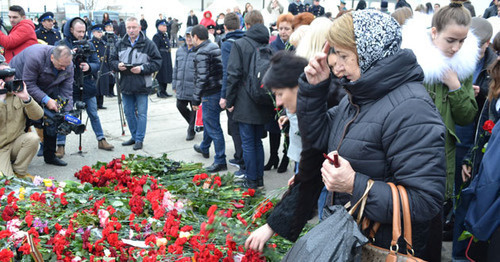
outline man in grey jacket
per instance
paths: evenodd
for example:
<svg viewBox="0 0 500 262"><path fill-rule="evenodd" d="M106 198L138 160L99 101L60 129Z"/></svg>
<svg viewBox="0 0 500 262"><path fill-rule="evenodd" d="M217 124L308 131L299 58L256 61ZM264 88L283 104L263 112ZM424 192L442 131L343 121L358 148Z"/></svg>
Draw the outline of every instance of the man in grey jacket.
<svg viewBox="0 0 500 262"><path fill-rule="evenodd" d="M120 80L119 85L121 89L123 98L124 110L131 135L131 139L121 144L124 146L134 145L133 149L136 150L142 149L145 136L147 121L148 98L152 85L152 74L160 69L162 60L161 56L155 44L144 35L141 31L141 27L137 18L133 17L129 17L126 21L126 26L127 34L117 44L117 46L111 56L111 65L114 70L120 72Z"/></svg>
<svg viewBox="0 0 500 262"><path fill-rule="evenodd" d="M36 44L27 48L13 58L10 63L11 67L16 69L16 78L24 80L29 94L33 97L36 102L41 105L52 111L57 111L61 110L68 111L72 109L73 105L73 91L74 73L71 50L66 46L56 46L40 45ZM43 134L44 138L43 155L46 163L61 166L67 165L67 163L55 157L56 146L57 128L55 125L44 126ZM56 99L60 96L69 100L64 109L58 107Z"/></svg>
<svg viewBox="0 0 500 262"><path fill-rule="evenodd" d="M195 126L195 111L191 110L191 103L194 90L194 61L196 53L193 49L193 44L191 34L192 27L187 27L185 34L185 44L178 49L176 53L175 66L173 72L173 77L172 88L176 94L177 101L176 104L178 110L189 125L187 132L186 140L190 141L194 139L195 135L194 124Z"/></svg>

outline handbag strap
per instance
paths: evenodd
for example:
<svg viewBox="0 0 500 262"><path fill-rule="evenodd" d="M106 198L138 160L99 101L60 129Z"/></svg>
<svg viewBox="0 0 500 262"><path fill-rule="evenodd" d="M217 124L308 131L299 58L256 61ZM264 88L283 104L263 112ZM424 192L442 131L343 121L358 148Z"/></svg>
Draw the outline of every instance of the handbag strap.
<svg viewBox="0 0 500 262"><path fill-rule="evenodd" d="M407 254L414 256L414 251L412 245L412 236L411 215L408 195L406 190L403 185L398 185L397 187L399 191L399 194L401 198L401 203L403 211L404 233L404 237L407 247Z"/></svg>
<svg viewBox="0 0 500 262"><path fill-rule="evenodd" d="M397 187L393 184L393 183L390 182L386 183L390 186L392 195L393 205L393 219L392 224L393 222L392 239L390 248L390 252L389 256L394 254L394 257L399 250L399 247L397 243L399 238L401 234L401 225L400 204L400 200Z"/></svg>
<svg viewBox="0 0 500 262"><path fill-rule="evenodd" d="M374 183L374 181L370 179L367 181L367 185L365 191L361 197L357 202L357 203L353 205L351 209L349 210L349 214L352 216L358 207L359 206L361 205L360 210L358 213L357 223L359 224L361 220L364 211L365 205L366 207L366 202L369 192L372 187Z"/></svg>

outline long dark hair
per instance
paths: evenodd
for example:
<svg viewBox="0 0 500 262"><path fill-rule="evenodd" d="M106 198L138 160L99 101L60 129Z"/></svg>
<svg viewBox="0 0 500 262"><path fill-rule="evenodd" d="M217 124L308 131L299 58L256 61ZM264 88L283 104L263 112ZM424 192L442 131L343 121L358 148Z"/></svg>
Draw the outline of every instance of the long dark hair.
<svg viewBox="0 0 500 262"><path fill-rule="evenodd" d="M429 2L427 2L425 6L426 6L426 13L428 14L432 14L434 12L432 4Z"/></svg>
<svg viewBox="0 0 500 262"><path fill-rule="evenodd" d="M488 96L488 100L491 102L493 98L498 98L500 95L500 60L496 58L496 61L488 68L488 72L491 77L491 79ZM497 33L494 39L493 43L491 47L498 54L500 51L500 32L498 33Z"/></svg>

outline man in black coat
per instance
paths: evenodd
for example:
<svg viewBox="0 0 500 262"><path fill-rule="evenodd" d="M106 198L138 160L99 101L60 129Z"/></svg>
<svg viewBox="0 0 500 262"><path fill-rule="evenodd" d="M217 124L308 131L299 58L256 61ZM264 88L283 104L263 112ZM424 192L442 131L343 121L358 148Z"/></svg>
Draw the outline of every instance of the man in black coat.
<svg viewBox="0 0 500 262"><path fill-rule="evenodd" d="M161 56L155 44L144 35L140 30L141 28L138 19L134 17L129 17L126 22L127 28L127 35L122 37L111 54L111 65L113 70L120 73L120 80L119 85L122 92L124 112L126 117L131 135L131 139L122 143L123 147L133 145L134 150L142 149L146 131L147 121L148 97L152 87L152 74L160 69L161 63Z"/></svg>
<svg viewBox="0 0 500 262"><path fill-rule="evenodd" d="M300 14L301 13L305 11L305 7L302 3L301 0L294 0L293 2L289 4L288 8L288 12L293 14L294 15Z"/></svg>
<svg viewBox="0 0 500 262"><path fill-rule="evenodd" d="M156 80L158 81L159 87L157 94L158 98L166 98L172 96L167 93L166 89L168 84L172 82L172 67L171 50L169 40L169 38L166 33L167 29L167 22L164 20L158 20L156 23L156 27L158 31L153 37L153 41L156 45L162 57L162 63L160 68L156 76Z"/></svg>
<svg viewBox="0 0 500 262"><path fill-rule="evenodd" d="M144 34L145 35L146 35L146 31L148 27L148 24L144 17L144 16L142 13L140 22L141 30Z"/></svg>
<svg viewBox="0 0 500 262"><path fill-rule="evenodd" d="M96 24L91 29L92 33L92 37L89 41L89 44L94 46L96 50L96 54L100 62L100 66L97 75L97 81L96 83L97 87L97 93L96 97L98 109L107 109L103 105L103 96L109 94L109 87L111 78L109 74L110 71L109 66L109 48L108 44L103 38L103 33L104 25L100 24Z"/></svg>
<svg viewBox="0 0 500 262"><path fill-rule="evenodd" d="M191 10L187 20L187 26L190 27L197 25L198 25L198 19L196 15L195 15L193 10Z"/></svg>
<svg viewBox="0 0 500 262"><path fill-rule="evenodd" d="M46 42L50 45L54 45L57 40L58 42L61 38L61 35L59 31L53 28L54 26L54 14L51 12L46 12L40 16L39 21L41 26L35 31L37 38Z"/></svg>
<svg viewBox="0 0 500 262"><path fill-rule="evenodd" d="M262 46L269 43L269 33L267 28L263 24L263 18L261 12L254 10L246 14L245 21L245 25L248 30L245 37L234 41L228 61L227 72L226 106L228 110L233 112L233 120L239 122L239 128L242 141L243 157L246 169L246 179L242 186L255 189L263 186L264 152L261 139L264 132L264 125L272 120L274 113L273 107L256 104L248 94L245 80L248 74L251 57L252 57L256 46Z"/></svg>
<svg viewBox="0 0 500 262"><path fill-rule="evenodd" d="M498 5L498 0L493 0L490 4L490 5L485 11L483 15L483 18L488 19L486 18L497 16L498 12L497 3Z"/></svg>
<svg viewBox="0 0 500 262"><path fill-rule="evenodd" d="M220 108L219 103L222 84L222 72L221 51L217 45L208 40L208 30L202 25L198 25L193 28L191 33L193 39L194 51L196 51L195 62L194 84L195 88L193 95L193 109L198 111L198 107L202 101L203 123L204 127L203 140L200 145L193 146L195 151L202 154L205 158L209 158L209 148L213 140L215 151L214 164L204 169L208 172L217 172L227 170L225 151L225 142L222 129L220 123Z"/></svg>

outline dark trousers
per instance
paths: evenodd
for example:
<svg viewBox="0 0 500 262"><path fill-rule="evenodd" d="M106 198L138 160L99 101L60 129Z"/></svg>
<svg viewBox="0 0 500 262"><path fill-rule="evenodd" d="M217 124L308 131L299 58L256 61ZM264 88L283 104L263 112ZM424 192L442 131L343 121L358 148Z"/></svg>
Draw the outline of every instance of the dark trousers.
<svg viewBox="0 0 500 262"><path fill-rule="evenodd" d="M241 140L242 138L243 158L245 163L247 179L254 181L256 181L263 178L264 170L264 152L262 142L262 137L264 130L264 125L258 125L242 123L240 121L239 125L240 129Z"/></svg>
<svg viewBox="0 0 500 262"><path fill-rule="evenodd" d="M103 106L103 97L102 95L98 95L97 97L96 95L97 106L98 108Z"/></svg>
<svg viewBox="0 0 500 262"><path fill-rule="evenodd" d="M44 160L46 161L50 161L54 159L55 157L56 148L57 134L52 132L47 132L48 130L47 131L48 128L44 126L43 131L44 139L43 144L44 142L43 148L43 152Z"/></svg>
<svg viewBox="0 0 500 262"><path fill-rule="evenodd" d="M195 133L194 129L196 112L191 110L191 101L187 100L180 100L178 99L176 103L177 108L178 110L189 125L188 129L188 133L189 131L191 135Z"/></svg>
<svg viewBox="0 0 500 262"><path fill-rule="evenodd" d="M243 160L243 155L242 142L240 133L239 128L239 122L235 121L232 117L233 113L226 110L227 114L228 122L227 121L228 129L228 133L232 138L235 150L234 157L237 160Z"/></svg>

